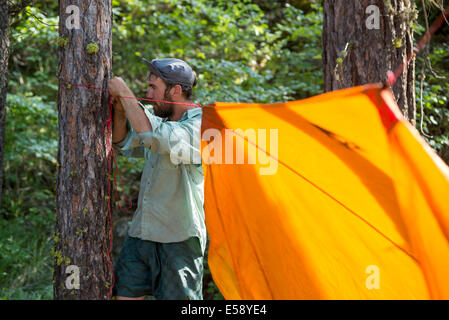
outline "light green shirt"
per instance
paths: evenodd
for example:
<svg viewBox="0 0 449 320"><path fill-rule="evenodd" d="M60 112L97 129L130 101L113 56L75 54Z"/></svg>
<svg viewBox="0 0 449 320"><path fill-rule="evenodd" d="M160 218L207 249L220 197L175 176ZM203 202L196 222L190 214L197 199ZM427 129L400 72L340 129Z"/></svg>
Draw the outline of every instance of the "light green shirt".
<svg viewBox="0 0 449 320"><path fill-rule="evenodd" d="M196 108L187 110L179 121L170 121L166 118L155 116L152 106L145 106L139 102L151 124L153 131L136 133L127 119L126 124L128 131L125 139L117 143L113 143L113 147L116 152L127 157L144 157L145 163L140 184L138 206L134 214L128 234L130 236L152 241L166 243L183 241L193 236L197 236L200 240L201 246L204 254L207 240L204 211L204 182L200 151L201 147L201 128L202 108Z"/></svg>

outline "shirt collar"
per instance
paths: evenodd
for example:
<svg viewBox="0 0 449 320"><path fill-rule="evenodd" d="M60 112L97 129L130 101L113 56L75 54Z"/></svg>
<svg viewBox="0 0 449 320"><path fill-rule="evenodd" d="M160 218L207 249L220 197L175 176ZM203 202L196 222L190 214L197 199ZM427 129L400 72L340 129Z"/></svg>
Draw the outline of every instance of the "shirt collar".
<svg viewBox="0 0 449 320"><path fill-rule="evenodd" d="M196 107L191 109L190 109L185 112L182 117L183 118L187 117L188 118L192 118L197 116L201 114L202 110L202 108L200 107Z"/></svg>

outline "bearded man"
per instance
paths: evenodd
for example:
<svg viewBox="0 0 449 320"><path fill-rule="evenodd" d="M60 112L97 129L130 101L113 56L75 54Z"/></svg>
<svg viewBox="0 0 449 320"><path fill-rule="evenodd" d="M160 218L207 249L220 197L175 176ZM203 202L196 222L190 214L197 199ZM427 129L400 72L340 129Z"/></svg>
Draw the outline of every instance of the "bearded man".
<svg viewBox="0 0 449 320"><path fill-rule="evenodd" d="M153 100L151 107L140 104L122 78L115 77L108 81L109 92L113 97L114 107L112 143L115 151L127 157L144 157L145 163L141 180L137 208L133 216L128 234L114 269L115 283L113 294L117 299L143 299L150 294L157 299L202 299L203 258L207 240L204 216L204 197L203 172L200 153L200 137L202 110L192 103L192 91L197 82L197 78L191 67L184 61L172 58L149 60L143 59L150 71L148 85L147 98Z"/></svg>

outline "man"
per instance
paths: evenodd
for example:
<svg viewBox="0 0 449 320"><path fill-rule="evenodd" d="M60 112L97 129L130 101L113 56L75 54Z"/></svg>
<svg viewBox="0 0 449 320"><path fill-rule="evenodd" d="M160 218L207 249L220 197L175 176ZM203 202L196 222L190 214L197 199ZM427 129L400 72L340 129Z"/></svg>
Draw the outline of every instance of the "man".
<svg viewBox="0 0 449 320"><path fill-rule="evenodd" d="M147 98L158 101L152 103L153 107L146 107L136 101L132 92L121 78L115 77L108 82L108 89L114 100L113 135L113 146L116 151L128 157L145 157L145 165L141 180L137 208L134 214L128 234L114 269L116 281L114 288L115 299L143 299L148 295L152 295L157 299L202 299L203 258L206 244L206 229L204 219L204 196L203 175L200 152L201 108L192 105L192 91L197 82L196 77L191 67L179 58L144 60L150 71Z"/></svg>

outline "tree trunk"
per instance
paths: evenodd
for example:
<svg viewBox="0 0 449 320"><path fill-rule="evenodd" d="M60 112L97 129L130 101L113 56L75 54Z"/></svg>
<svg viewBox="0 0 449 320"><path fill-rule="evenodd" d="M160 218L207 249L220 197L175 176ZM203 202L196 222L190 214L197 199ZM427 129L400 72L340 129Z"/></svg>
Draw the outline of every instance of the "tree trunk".
<svg viewBox="0 0 449 320"><path fill-rule="evenodd" d="M9 43L9 10L8 1L1 0L0 3L0 202L2 198L3 172L4 146L5 144L4 138L6 121L6 98L7 94L8 72Z"/></svg>
<svg viewBox="0 0 449 320"><path fill-rule="evenodd" d="M415 5L409 0L364 0L356 1L324 0L324 7L323 36L322 40L323 46L324 88L326 92L365 84L385 81L387 71L393 70L407 59L413 50L413 21L415 17ZM415 124L416 114L414 81L415 83L415 68L413 59L403 72L392 89L398 105L406 118ZM373 11L366 12L369 5L375 5L379 10L379 23L377 28L373 25L375 17Z"/></svg>
<svg viewBox="0 0 449 320"><path fill-rule="evenodd" d="M110 154L111 136L106 136L104 125L109 116L108 92L66 84L80 84L107 89L107 82L111 75L111 61L112 46L111 33L112 21L111 0L84 1L80 0L60 0L59 41L59 90L58 97L59 131L57 192L57 214L54 256L54 299L106 299L112 282L112 271L107 257L110 245L111 227L109 216L108 154ZM74 28L68 29L67 19L71 20L76 11L66 12L66 7L73 5L79 8L80 25L78 29ZM79 271L79 289L77 285L77 271Z"/></svg>

